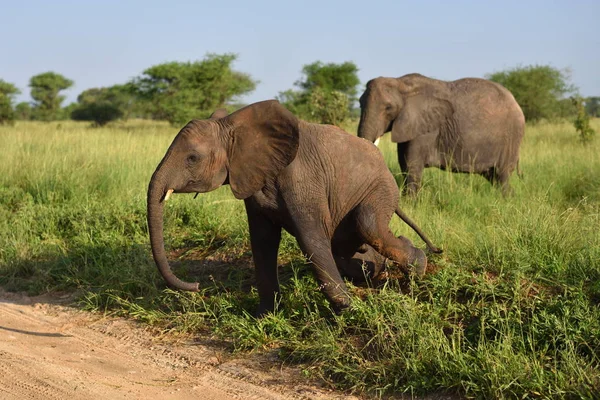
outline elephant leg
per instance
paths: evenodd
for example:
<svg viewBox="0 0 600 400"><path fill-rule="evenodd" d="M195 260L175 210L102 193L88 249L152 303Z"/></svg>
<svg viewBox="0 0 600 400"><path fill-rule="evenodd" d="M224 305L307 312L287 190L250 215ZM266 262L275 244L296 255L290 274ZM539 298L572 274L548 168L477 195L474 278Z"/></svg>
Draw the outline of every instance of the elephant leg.
<svg viewBox="0 0 600 400"><path fill-rule="evenodd" d="M513 190L509 184L510 174L506 169L500 169L493 167L481 174L494 186L500 186L503 196L507 197L513 194Z"/></svg>
<svg viewBox="0 0 600 400"><path fill-rule="evenodd" d="M414 196L419 191L424 167L424 162L421 157L421 152L420 148L423 146L418 143L407 142L397 144L399 165L402 172L403 189L403 193Z"/></svg>
<svg viewBox="0 0 600 400"><path fill-rule="evenodd" d="M274 224L267 218L252 208L246 200L246 208L249 226L252 253L255 266L255 274L257 287L260 300L256 316L260 317L269 312L274 311L276 297L279 293L279 285L277 267L277 257L281 236L281 227Z"/></svg>
<svg viewBox="0 0 600 400"><path fill-rule="evenodd" d="M397 143L397 153L401 174L401 182L404 193L407 189L408 163L407 159L409 142Z"/></svg>
<svg viewBox="0 0 600 400"><path fill-rule="evenodd" d="M423 171L424 168L423 165L417 165L413 164L409 166L406 182L406 193L413 196L416 195L420 188Z"/></svg>
<svg viewBox="0 0 600 400"><path fill-rule="evenodd" d="M364 240L368 243L379 253L395 262L406 271L412 265L418 275L422 276L425 272L427 264L427 258L424 252L420 249L414 247L411 241L403 236L395 237L389 229L389 222L391 215L386 213L387 218L381 213L375 213L375 207L362 205L357 208L357 223L358 229Z"/></svg>
<svg viewBox="0 0 600 400"><path fill-rule="evenodd" d="M498 172L497 177L498 184L500 185L504 198L505 197L511 196L513 194L513 190L509 183L510 175L509 171L504 170L502 170Z"/></svg>
<svg viewBox="0 0 600 400"><path fill-rule="evenodd" d="M316 227L315 228L312 223L307 225L298 227L298 235L297 237L300 248L311 264L315 275L319 284L319 289L326 297L331 304L335 312L339 313L345 309L350 305L350 299L345 282L344 282L338 269L332 251L331 242L324 230Z"/></svg>

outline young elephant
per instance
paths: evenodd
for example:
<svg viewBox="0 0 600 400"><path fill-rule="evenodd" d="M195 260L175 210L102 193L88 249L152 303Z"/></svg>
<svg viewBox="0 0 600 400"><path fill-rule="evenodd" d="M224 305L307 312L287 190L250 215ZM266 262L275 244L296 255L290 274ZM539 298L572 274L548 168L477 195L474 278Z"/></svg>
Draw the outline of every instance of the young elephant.
<svg viewBox="0 0 600 400"><path fill-rule="evenodd" d="M277 256L282 227L296 237L303 253L310 259L321 289L338 313L349 305L347 288L336 265L352 268L354 257L372 262L376 274L383 257L373 257L373 250L405 267L413 264L421 275L425 271L427 260L423 251L414 247L407 238L395 238L388 226L394 210L416 230L432 251L439 251L397 207L399 194L395 181L378 150L372 143L349 134L334 126L312 124L299 120L276 101L264 101L245 107L223 118L191 121L177 135L151 178L147 198L149 231L153 255L161 275L172 288L196 291L199 284L183 282L172 273L165 254L163 232L163 205L172 193L209 192L228 183L235 197L245 201L260 301L258 315L272 311L279 288L277 273Z"/></svg>

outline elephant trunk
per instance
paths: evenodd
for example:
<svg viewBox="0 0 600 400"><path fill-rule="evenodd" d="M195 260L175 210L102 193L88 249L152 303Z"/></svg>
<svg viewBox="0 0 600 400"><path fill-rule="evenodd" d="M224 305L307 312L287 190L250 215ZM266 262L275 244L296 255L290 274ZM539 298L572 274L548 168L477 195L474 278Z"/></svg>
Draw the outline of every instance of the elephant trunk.
<svg viewBox="0 0 600 400"><path fill-rule="evenodd" d="M369 114L368 109L365 108L361 113L358 129L358 136L366 139L372 142L374 142L382 135L378 133L378 128L373 118L368 117Z"/></svg>
<svg viewBox="0 0 600 400"><path fill-rule="evenodd" d="M199 291L199 283L194 283L184 282L175 276L170 267L167 259L164 245L163 226L163 213L165 197L168 189L164 179L158 168L150 182L148 190L147 203L147 219L151 246L153 257L160 273L170 287L177 289L189 291Z"/></svg>

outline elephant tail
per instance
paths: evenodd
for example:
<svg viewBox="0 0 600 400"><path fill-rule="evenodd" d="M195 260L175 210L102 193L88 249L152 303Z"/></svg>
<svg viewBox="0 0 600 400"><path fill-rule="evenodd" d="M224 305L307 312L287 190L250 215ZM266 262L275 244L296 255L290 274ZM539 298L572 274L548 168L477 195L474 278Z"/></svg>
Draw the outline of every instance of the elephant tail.
<svg viewBox="0 0 600 400"><path fill-rule="evenodd" d="M398 207L396 207L395 213L409 226L413 229L426 244L428 249L430 252L438 254L443 252L443 250L433 245L429 239L413 221Z"/></svg>

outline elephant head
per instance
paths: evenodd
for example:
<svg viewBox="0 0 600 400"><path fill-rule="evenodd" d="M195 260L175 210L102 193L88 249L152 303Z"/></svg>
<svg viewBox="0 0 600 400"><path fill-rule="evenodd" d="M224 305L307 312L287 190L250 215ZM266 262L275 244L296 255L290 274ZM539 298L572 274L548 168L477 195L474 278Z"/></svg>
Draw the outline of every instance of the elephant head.
<svg viewBox="0 0 600 400"><path fill-rule="evenodd" d="M398 78L389 78L381 77L370 80L367 84L366 89L360 98L361 114L358 130L358 136L374 142L387 132L392 131L392 141L398 143L409 141L422 134L441 128L452 115L454 111L446 93L444 82L428 78L418 74L411 74Z"/></svg>
<svg viewBox="0 0 600 400"><path fill-rule="evenodd" d="M183 290L198 291L198 283L190 283L182 281L173 274L168 263L164 247L163 224L163 211L164 203L172 193L187 193L208 192L228 183L235 197L239 199L245 199L261 189L267 181L278 175L280 171L292 162L296 155L299 141L298 119L275 100L256 103L241 109L228 116L217 110L222 117L213 114L209 120L192 120L176 136L150 180L147 197L147 217L152 251L155 262L161 274L169 286Z"/></svg>

